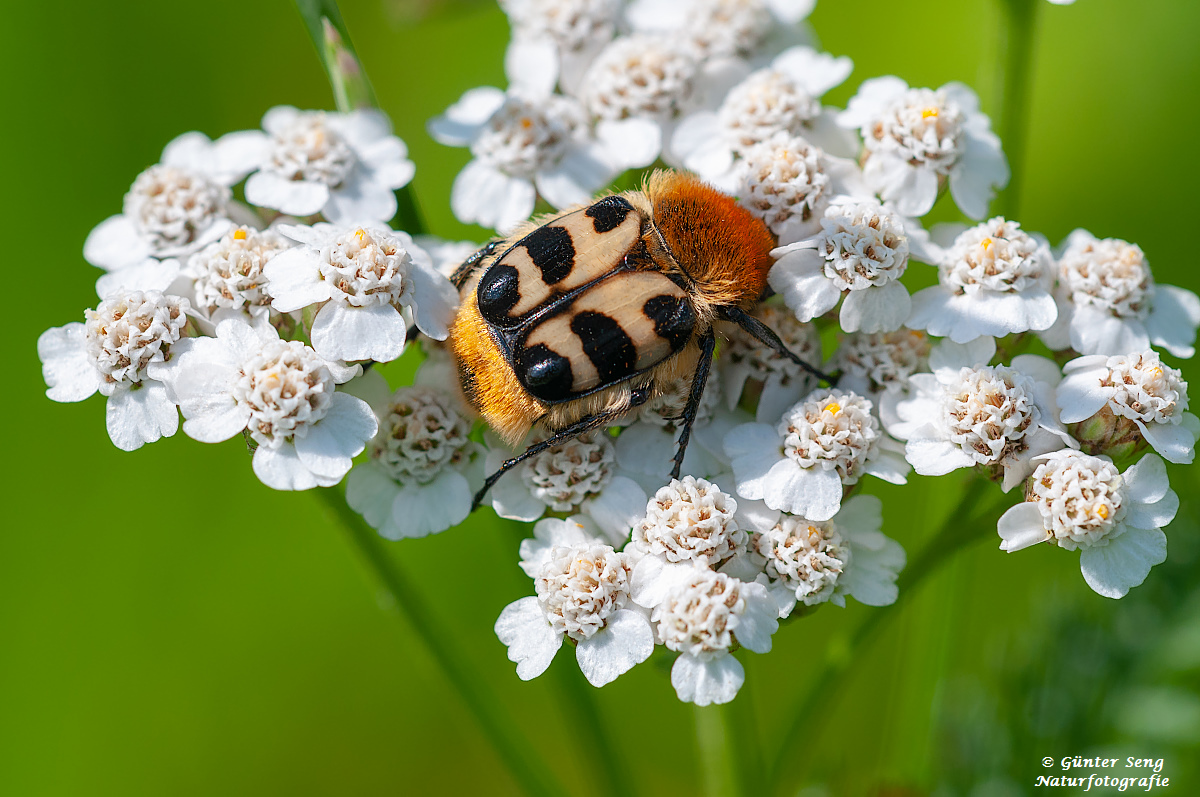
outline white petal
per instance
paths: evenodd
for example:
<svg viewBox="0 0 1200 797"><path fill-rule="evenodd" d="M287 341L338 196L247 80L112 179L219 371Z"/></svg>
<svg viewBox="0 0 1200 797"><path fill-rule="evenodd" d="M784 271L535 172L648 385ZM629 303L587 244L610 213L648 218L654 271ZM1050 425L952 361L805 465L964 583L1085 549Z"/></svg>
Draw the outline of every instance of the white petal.
<svg viewBox="0 0 1200 797"><path fill-rule="evenodd" d="M909 88L906 82L895 76L881 76L864 81L855 95L849 102L847 109L838 117L839 124L852 128L861 128L872 123L886 108L894 98L904 93Z"/></svg>
<svg viewBox="0 0 1200 797"><path fill-rule="evenodd" d="M430 120L427 127L431 136L440 143L451 146L466 146L475 138L484 125L505 101L505 93L499 89L485 86L472 89L464 93L458 102L448 108L444 115Z"/></svg>
<svg viewBox="0 0 1200 797"><path fill-rule="evenodd" d="M885 202L891 202L902 215L916 218L924 215L932 209L938 194L938 176L932 168L917 167L890 155L876 154L867 160L863 173L868 185L874 189Z"/></svg>
<svg viewBox="0 0 1200 797"><path fill-rule="evenodd" d="M75 402L84 400L94 394L100 386L101 376L85 349L85 325L78 322L72 322L60 327L50 328L40 335L37 342L37 352L42 364L43 377L48 387L47 396L54 401L65 402Z"/></svg>
<svg viewBox="0 0 1200 797"><path fill-rule="evenodd" d="M995 339L988 336L975 339L964 344L950 341L942 341L930 351L930 370L935 373L944 372L953 374L955 378L962 367L980 367L986 365L996 353Z"/></svg>
<svg viewBox="0 0 1200 797"><path fill-rule="evenodd" d="M535 180L538 192L552 205L560 209L586 201L598 190L610 181L620 169L606 162L607 153L598 143L585 146L576 146L569 151L553 169L538 172Z"/></svg>
<svg viewBox="0 0 1200 797"><path fill-rule="evenodd" d="M508 646L508 658L517 664L517 674L523 680L529 680L543 673L549 666L562 643L562 635L554 632L539 606L536 597L529 596L514 602L505 607L494 626L494 630L501 642Z"/></svg>
<svg viewBox="0 0 1200 797"><path fill-rule="evenodd" d="M774 527L780 518L780 511L770 508L763 501L739 497L737 501L737 510L735 514L739 527L748 531L767 531Z"/></svg>
<svg viewBox="0 0 1200 797"><path fill-rule="evenodd" d="M680 700L702 706L727 703L734 699L744 680L744 667L731 655L722 652L706 662L685 653L676 659L671 672L671 682Z"/></svg>
<svg viewBox="0 0 1200 797"><path fill-rule="evenodd" d="M787 386L783 384L781 379L774 375L769 376L764 384L755 410L757 422L767 424L775 424L779 422L785 412L803 398L802 391L806 392L812 383L802 379L792 379Z"/></svg>
<svg viewBox="0 0 1200 797"><path fill-rule="evenodd" d="M894 281L881 286L874 286L861 290L853 290L848 293L840 311L840 320L842 328L847 332L860 331L866 333L884 332L897 330L903 325L910 313L912 301L908 291L902 283Z"/></svg>
<svg viewBox="0 0 1200 797"><path fill-rule="evenodd" d="M966 136L966 146L959 163L952 171L949 177L950 192L955 202L965 215L973 219L980 220L987 217L988 207L996 189L1006 187L1010 177L1008 164L997 137L989 132L981 136L968 129Z"/></svg>
<svg viewBox="0 0 1200 797"><path fill-rule="evenodd" d="M108 399L106 411L106 426L112 442L119 448L126 451L136 450L143 445L174 434L179 424L177 407L168 397L165 386L155 382L143 382L137 390L125 387L118 388Z"/></svg>
<svg viewBox="0 0 1200 797"><path fill-rule="evenodd" d="M607 620L606 626L590 638L579 642L576 648L577 661L581 671L593 686L602 687L650 656L654 647L653 631L647 618L639 612L623 609L615 612Z"/></svg>
<svg viewBox="0 0 1200 797"><path fill-rule="evenodd" d="M1108 370L1102 359L1098 367L1080 369L1068 374L1059 384L1056 391L1056 401L1061 411L1060 418L1063 423L1075 423L1091 417L1102 409L1114 392L1114 387L1104 387L1100 382ZM1067 369L1072 364L1068 362Z"/></svg>
<svg viewBox="0 0 1200 797"><path fill-rule="evenodd" d="M962 451L960 447L948 441L927 437L908 439L905 448L905 455L907 460L918 474L933 476L945 475L956 469L974 466L974 460Z"/></svg>
<svg viewBox="0 0 1200 797"><path fill-rule="evenodd" d="M271 134L279 134L294 123L301 113L298 109L292 106L283 105L271 107L264 115L261 122L262 129Z"/></svg>
<svg viewBox="0 0 1200 797"><path fill-rule="evenodd" d="M1154 454L1147 454L1135 464L1126 470L1123 475L1126 496L1132 501L1147 504L1152 504L1162 499L1169 491L1169 481L1164 463L1160 457Z"/></svg>
<svg viewBox="0 0 1200 797"><path fill-rule="evenodd" d="M351 468L351 460L363 450L367 441L374 437L378 429L377 419L365 401L345 393L335 392L326 415L318 422L309 428L307 435L295 439L295 447L302 464L319 477L340 480Z"/></svg>
<svg viewBox="0 0 1200 797"><path fill-rule="evenodd" d="M1062 373L1058 366L1051 360L1041 355L1028 354L1014 356L1011 362L1011 367L1021 373L1032 378L1038 383L1045 385L1052 391L1062 379Z"/></svg>
<svg viewBox="0 0 1200 797"><path fill-rule="evenodd" d="M309 305L328 300L331 295L329 283L320 278L318 254L303 247L294 247L277 254L264 266L263 273L268 281L268 291L271 295L273 308L281 312L293 312Z"/></svg>
<svg viewBox="0 0 1200 797"><path fill-rule="evenodd" d="M214 443L229 439L245 429L251 416L251 410L237 401L231 393L236 373L227 368L207 362L191 362L172 384L184 418L183 431L190 437L201 442Z"/></svg>
<svg viewBox="0 0 1200 797"><path fill-rule="evenodd" d="M455 316L459 298L456 290L448 278L437 272L432 265L419 261L414 251L414 266L409 272L414 284L416 300L415 321L418 329L433 340L444 340L448 335L448 328Z"/></svg>
<svg viewBox="0 0 1200 797"><path fill-rule="evenodd" d="M630 577L630 597L637 604L649 609L658 606L674 588L685 583L695 575L696 569L691 563L670 563L657 556L644 556L634 567Z"/></svg>
<svg viewBox="0 0 1200 797"><path fill-rule="evenodd" d="M331 301L323 306L314 319L311 335L313 349L325 359L349 361L372 360L379 362L388 362L399 357L405 347L407 327L401 314L392 305L374 305L366 307L354 307Z"/></svg>
<svg viewBox="0 0 1200 797"><path fill-rule="evenodd" d="M764 492L763 499L770 507L818 521L828 520L837 513L843 492L841 480L836 470L817 467L804 469L789 458L784 458L772 467L764 479Z"/></svg>
<svg viewBox="0 0 1200 797"><path fill-rule="evenodd" d="M415 164L407 158L407 148L402 140L394 136L389 136L370 145L359 152L360 159L371 179L376 183L388 189L397 189L409 183L415 173Z"/></svg>
<svg viewBox="0 0 1200 797"><path fill-rule="evenodd" d="M337 480L318 479L312 472L305 467L298 457L294 445L285 442L277 450L261 444L255 451L252 462L254 472L265 485L277 490L304 490L319 486L332 486Z"/></svg>
<svg viewBox="0 0 1200 797"><path fill-rule="evenodd" d="M1196 441L1196 435L1182 424L1161 424L1155 423L1147 424L1137 421L1138 425L1141 429L1144 437L1159 454L1169 461L1178 464L1191 464L1195 456L1194 448Z"/></svg>
<svg viewBox="0 0 1200 797"><path fill-rule="evenodd" d="M906 556L903 548L894 540L884 537L882 547L877 550L859 548L847 569L838 583L838 587L864 605L875 606L885 606L894 603L898 596L897 576L906 563Z"/></svg>
<svg viewBox="0 0 1200 797"><path fill-rule="evenodd" d="M349 143L356 151L360 151L392 134L391 122L384 112L375 108L358 108L346 114L329 115L326 122Z"/></svg>
<svg viewBox="0 0 1200 797"><path fill-rule="evenodd" d="M1197 327L1200 323L1200 298L1193 292L1172 285L1158 285L1151 314L1145 321L1146 328L1152 342L1167 349L1170 353L1178 357L1189 358L1193 356Z"/></svg>
<svg viewBox="0 0 1200 797"><path fill-rule="evenodd" d="M633 525L646 515L647 495L637 483L628 477L618 475L613 477L597 496L584 502L581 509L590 516L613 543L617 545L628 539Z"/></svg>
<svg viewBox="0 0 1200 797"><path fill-rule="evenodd" d="M776 18L787 26L795 25L811 13L815 5L816 0L766 0L766 4Z"/></svg>
<svg viewBox="0 0 1200 797"><path fill-rule="evenodd" d="M83 254L85 259L93 265L109 270L140 263L153 254L149 245L138 233L131 220L123 215L114 215L97 225L88 235L84 244Z"/></svg>
<svg viewBox="0 0 1200 797"><path fill-rule="evenodd" d="M260 130L249 130L228 133L213 141L213 170L211 174L214 180L224 185L231 186L259 167L267 159L272 141Z"/></svg>
<svg viewBox="0 0 1200 797"><path fill-rule="evenodd" d="M165 291L180 274L180 262L175 259L158 260L153 258L148 258L138 264L130 265L117 270L108 272L97 279L96 290L98 297L103 298L117 291Z"/></svg>
<svg viewBox="0 0 1200 797"><path fill-rule="evenodd" d="M893 484L907 484L907 477L911 469L910 464L902 455L888 451L883 451L876 458L867 462L864 467L864 472Z"/></svg>
<svg viewBox="0 0 1200 797"><path fill-rule="evenodd" d="M463 475L453 469L445 469L431 482L424 484L413 483L404 486L396 496L392 506L389 529L395 535L383 534L392 539L421 537L447 530L461 523L470 512L473 491Z"/></svg>
<svg viewBox="0 0 1200 797"><path fill-rule="evenodd" d="M1070 346L1082 354L1104 354L1113 355L1144 351L1151 345L1144 325L1139 320L1117 318L1108 312L1089 305L1074 307L1070 323Z"/></svg>
<svg viewBox="0 0 1200 797"><path fill-rule="evenodd" d="M372 175L362 175L355 179L348 179L339 187L330 191L328 200L321 212L332 222L339 224L349 224L365 220L385 222L391 219L396 213L398 206L396 197L392 188L383 181L377 179Z"/></svg>
<svg viewBox="0 0 1200 797"><path fill-rule="evenodd" d="M351 470L346 483L346 503L362 516L369 525L383 533L390 524L394 501L401 488L374 460L359 464Z"/></svg>
<svg viewBox="0 0 1200 797"><path fill-rule="evenodd" d="M595 133L598 140L608 154L608 162L618 170L633 168L644 168L655 161L662 149L662 132L660 126L646 119L633 117L621 120L603 120L597 123Z"/></svg>
<svg viewBox="0 0 1200 797"><path fill-rule="evenodd" d="M1050 540L1051 534L1046 530L1038 505L1031 502L1021 502L1007 510L998 521L997 531L1002 540L1000 548L1008 553Z"/></svg>
<svg viewBox="0 0 1200 797"><path fill-rule="evenodd" d="M559 61L557 44L547 38L532 39L522 38L514 38L509 44L504 59L506 76L509 83L509 91L516 89L537 96L548 96L553 92L558 79Z"/></svg>
<svg viewBox="0 0 1200 797"><path fill-rule="evenodd" d="M1085 580L1092 589L1102 596L1113 598L1123 597L1130 589L1143 583L1152 567L1166 560L1166 537L1160 529L1140 529L1131 527L1107 545L1090 547L1082 551L1080 559L1081 570Z"/></svg>
<svg viewBox="0 0 1200 797"><path fill-rule="evenodd" d="M1174 519L1179 509L1180 501L1177 494L1173 490L1168 490L1158 501L1145 503L1131 501L1128 505L1124 522L1128 525L1145 529L1165 527Z"/></svg>
<svg viewBox="0 0 1200 797"><path fill-rule="evenodd" d="M471 160L455 178L451 195L451 207L456 217L463 222L473 222L500 230L508 230L527 218L533 210L536 196L533 184L528 180L509 176L479 160Z"/></svg>
<svg viewBox="0 0 1200 797"><path fill-rule="evenodd" d="M723 137L716 114L711 111L700 111L683 119L675 129L670 140L670 152L687 168L704 178L710 179L727 174L733 165L733 152Z"/></svg>
<svg viewBox="0 0 1200 797"><path fill-rule="evenodd" d="M835 57L827 53L821 53L809 47L797 46L784 51L772 61L771 67L790 76L813 98L818 98L830 89L843 83L853 70L853 62L846 56Z"/></svg>
<svg viewBox="0 0 1200 797"><path fill-rule="evenodd" d="M259 171L249 176L245 185L246 200L256 206L279 210L285 214L302 217L320 212L329 200L329 187L322 183L306 180L290 180L272 172Z"/></svg>
<svg viewBox="0 0 1200 797"><path fill-rule="evenodd" d="M742 584L741 593L746 602L743 614L738 619L738 623L734 632L738 642L747 649L757 653L768 653L771 648L771 637L778 629L778 606L768 593L767 588L759 583L751 582Z"/></svg>
<svg viewBox="0 0 1200 797"><path fill-rule="evenodd" d="M786 254L776 262L769 272L768 280L771 287L783 295L785 304L794 311L799 320L808 321L825 313L836 305L841 293L831 280L823 275L823 257L811 249L801 248Z"/></svg>

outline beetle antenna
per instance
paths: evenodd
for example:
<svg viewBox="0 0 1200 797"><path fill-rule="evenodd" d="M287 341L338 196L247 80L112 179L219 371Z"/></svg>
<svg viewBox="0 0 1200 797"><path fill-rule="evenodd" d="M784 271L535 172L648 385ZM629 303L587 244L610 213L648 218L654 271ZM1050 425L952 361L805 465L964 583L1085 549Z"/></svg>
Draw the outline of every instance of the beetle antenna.
<svg viewBox="0 0 1200 797"><path fill-rule="evenodd" d="M479 507L488 491L509 471L526 460L559 443L586 433L609 423L632 409L645 403L650 395L650 387L645 387L632 390L628 406L587 416L557 432L547 439L531 445L519 455L505 461L496 471L489 475L481 489L475 494L471 508L472 513Z"/></svg>
<svg viewBox="0 0 1200 797"><path fill-rule="evenodd" d="M760 342L796 363L809 373L832 386L836 386L837 378L827 374L806 362L788 348L771 328L760 320L737 307L723 307L718 311L727 320L735 323Z"/></svg>

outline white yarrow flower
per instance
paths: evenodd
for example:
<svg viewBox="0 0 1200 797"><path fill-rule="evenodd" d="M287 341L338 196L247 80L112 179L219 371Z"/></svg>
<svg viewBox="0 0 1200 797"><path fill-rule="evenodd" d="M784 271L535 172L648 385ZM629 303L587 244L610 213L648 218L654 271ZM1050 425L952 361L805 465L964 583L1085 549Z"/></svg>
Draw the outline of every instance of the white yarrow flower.
<svg viewBox="0 0 1200 797"><path fill-rule="evenodd" d="M501 5L509 18L513 34L506 53L506 70L511 75L529 72L525 64L536 64L543 73L542 78L551 90L556 82L568 93L576 94L588 65L615 35L622 9L620 0L502 0Z"/></svg>
<svg viewBox="0 0 1200 797"><path fill-rule="evenodd" d="M817 390L789 409L776 427L757 422L736 427L725 436L725 451L731 459L739 497L764 501L768 507L820 521L827 520L837 514L843 495L843 486L854 484L866 473L896 484L904 484L909 467L881 429L879 420L872 414L873 403L853 393L833 388Z"/></svg>
<svg viewBox="0 0 1200 797"><path fill-rule="evenodd" d="M1125 354L1143 351L1153 344L1164 348L1177 357L1191 357L1200 320L1200 300L1195 293L1175 286L1156 284L1142 250L1137 246L1118 239L1097 239L1085 230L1077 228L1067 239L1058 263L1059 284L1056 293L1059 323L1041 335L1050 348L1060 350L1070 347L1083 354Z"/></svg>
<svg viewBox="0 0 1200 797"><path fill-rule="evenodd" d="M804 43L810 39L810 31L802 22L812 11L816 0L694 0L684 3L677 0L633 0L626 9L626 17L635 31L670 35L685 43L699 58L717 62L757 56L762 51L778 52L786 46Z"/></svg>
<svg viewBox="0 0 1200 797"><path fill-rule="evenodd" d="M1170 489L1165 466L1160 458L1150 453L1121 475L1108 458L1067 450L1047 455L1032 476L1026 500L1010 509L1001 517L998 526L1002 549L1011 552L1046 541L1068 550L1081 549L1080 565L1085 580L1091 588L1104 597L1119 598L1144 581L1152 567L1166 559L1166 539L1161 529L1172 521L1179 507L1179 497Z"/></svg>
<svg viewBox="0 0 1200 797"><path fill-rule="evenodd" d="M1200 420L1188 410L1187 384L1179 370L1167 366L1152 349L1142 353L1115 356L1087 355L1068 362L1064 367L1064 378L1058 386L1057 397L1063 423L1081 423L1101 413L1134 424L1146 441L1169 462L1189 464L1193 461L1196 440L1200 433Z"/></svg>
<svg viewBox="0 0 1200 797"><path fill-rule="evenodd" d="M1050 292L1054 279L1054 262L1047 243L1021 230L1017 223L997 217L959 233L948 248L933 251L934 265L938 266L938 285L923 289L913 296L912 313L906 324L911 328L922 329L935 336L948 336L957 343L964 343L981 336L1002 337L1011 333L1046 330L1054 324L1059 311ZM958 228L945 225L947 229L934 231L935 236Z"/></svg>
<svg viewBox="0 0 1200 797"><path fill-rule="evenodd" d="M37 347L49 398L62 402L79 402L98 392L107 397L106 424L112 443L122 450L131 451L162 437L173 435L178 427L177 407L151 366L163 363L179 345L189 309L188 300L154 291L113 293L94 309L85 311L86 321L49 329L38 338Z"/></svg>
<svg viewBox="0 0 1200 797"><path fill-rule="evenodd" d="M835 156L852 158L857 147L854 138L836 125L834 110L822 107L819 97L844 81L854 67L849 58L820 53L807 47L794 47L777 56L769 67L752 73L728 92L718 108L698 110L682 119L669 141L672 159L726 191L734 190L738 183L740 159L747 158L754 147L779 135L801 139ZM853 165L839 164L841 173L847 176Z"/></svg>
<svg viewBox="0 0 1200 797"><path fill-rule="evenodd" d="M377 371L367 373L348 388L372 405L380 430L367 445L368 459L353 468L346 482L346 501L388 540L423 536L444 531L462 522L469 513L474 493L483 483L484 448L469 439L472 422L460 414L455 399L428 385L403 386L392 393Z"/></svg>
<svg viewBox="0 0 1200 797"><path fill-rule="evenodd" d="M819 386L816 377L788 358L761 343L740 327L732 327L721 353L721 386L728 409L732 410L737 406L748 386L758 392L755 420L760 423L773 423L792 405ZM751 313L777 334L786 347L804 361L817 366L822 362L820 335L814 325L800 321L786 308L771 304L761 304Z"/></svg>
<svg viewBox="0 0 1200 797"><path fill-rule="evenodd" d="M1005 187L1011 174L998 137L991 131L989 118L979 110L979 98L968 86L951 82L936 90L910 87L898 77L888 76L866 80L838 118L841 125L860 130L864 143L864 178L871 189L905 216L920 217L928 213L946 184L960 210L973 219L984 219L995 190Z"/></svg>
<svg viewBox="0 0 1200 797"><path fill-rule="evenodd" d="M962 467L984 466L1001 479L1004 492L1021 483L1033 468L1031 458L1075 444L1060 423L1053 391L1062 377L1055 363L1035 354L1014 357L1011 366L987 366L995 351L995 341L988 336L964 345L943 341L931 353L932 374L915 374L909 378L913 390L907 399L885 399L884 417L889 419L888 432L906 442L905 454L918 474L940 476Z"/></svg>
<svg viewBox="0 0 1200 797"><path fill-rule="evenodd" d="M230 187L254 168L253 141L243 133L231 133L213 142L197 131L180 135L166 146L160 162L139 174L124 199L123 212L107 219L90 232L84 244L84 257L91 264L111 271L142 263L147 257L162 258L186 256L220 237L237 220L252 218L250 212L233 201Z"/></svg>
<svg viewBox="0 0 1200 797"><path fill-rule="evenodd" d="M302 244L277 254L263 269L274 309L288 313L318 304L310 335L315 352L327 360L388 362L402 353L411 324L437 341L446 338L458 297L450 281L434 270L431 259L406 233L393 231L381 224L341 226L321 222L313 226L281 225L278 232Z"/></svg>
<svg viewBox="0 0 1200 797"><path fill-rule="evenodd" d="M839 316L841 327L846 331L880 332L898 329L909 316L911 298L906 287L899 281L906 269L911 255L924 260L930 259L925 247L926 234L915 221L905 218L873 200L860 202L847 199L828 205L820 222L821 230L812 236L771 251L776 261L769 274L769 282L801 321L809 321L833 309L845 293Z"/></svg>
<svg viewBox="0 0 1200 797"><path fill-rule="evenodd" d="M181 272L191 283L192 307L210 326L230 314L252 319L268 315L271 308L271 299L266 289L267 279L263 269L275 255L295 245L273 229L260 230L245 226L238 226L226 232L224 236L189 257Z"/></svg>
<svg viewBox="0 0 1200 797"><path fill-rule="evenodd" d="M257 445L253 459L254 472L265 485L280 490L300 490L337 484L351 468L352 460L376 433L379 425L366 402L334 388L361 370L326 361L300 341L282 341L270 325L253 327L239 318L229 318L217 324L216 337L189 338L176 344L171 360L151 367L151 375L167 384L184 417L184 433L201 442L219 443L245 431Z"/></svg>
<svg viewBox="0 0 1200 797"><path fill-rule="evenodd" d="M491 490L491 504L500 517L529 522L539 518L547 511L588 515L614 544L622 544L645 509L646 495L637 481L619 472L611 436L601 432L592 432L560 442L531 457L501 478ZM513 453L500 445L489 451L485 470L491 474Z"/></svg>
<svg viewBox="0 0 1200 797"><path fill-rule="evenodd" d="M881 333L850 333L840 337L839 346L830 362L830 368L840 371L839 386L877 401L884 393L902 397L909 392L909 379L913 374L926 369L931 348L930 338L922 331L907 329Z"/></svg>
<svg viewBox="0 0 1200 797"><path fill-rule="evenodd" d="M534 578L536 595L515 601L504 608L493 629L508 649L508 658L517 664L517 675L523 680L530 680L546 670L566 637L574 644L577 662L584 675L594 686L602 687L650 656L655 642L648 616L630 601L630 569L626 555L596 540L586 520L545 519L534 527L535 538L522 544L522 567Z"/></svg>
<svg viewBox="0 0 1200 797"><path fill-rule="evenodd" d="M245 186L246 199L253 204L298 217L320 214L333 223L346 224L364 221L387 222L397 213L395 190L409 183L416 171L403 141L392 134L390 119L379 109L360 109L345 114L320 111L302 111L290 106L276 106L265 113L257 140L247 142L247 149L255 148L260 157Z"/></svg>

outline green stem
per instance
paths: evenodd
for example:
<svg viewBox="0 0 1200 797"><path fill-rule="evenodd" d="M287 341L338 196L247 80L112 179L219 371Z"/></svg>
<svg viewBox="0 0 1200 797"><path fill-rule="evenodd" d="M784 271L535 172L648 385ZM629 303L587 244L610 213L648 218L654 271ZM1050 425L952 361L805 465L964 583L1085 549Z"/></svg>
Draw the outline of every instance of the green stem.
<svg viewBox="0 0 1200 797"><path fill-rule="evenodd" d="M1000 209L1005 218L1014 219L1019 214L1030 113L1030 93L1033 71L1033 58L1038 13L1042 0L1000 0L1005 24L1000 27L1003 44L1002 72L999 84L999 131L1011 172L1010 182L1001 195Z"/></svg>
<svg viewBox="0 0 1200 797"><path fill-rule="evenodd" d="M972 542L986 538L979 533L981 524L993 525L1006 501L1000 502L971 517L971 512L990 483L976 475L955 508L950 511L940 529L898 578L899 597L893 604L872 610L858 626L844 646L838 646L837 656L828 656L821 671L808 681L813 685L792 715L794 719L767 773L768 793L781 793L786 786L795 785L786 777L796 769L795 764L786 758L803 749L804 734L811 732L815 718L825 715L840 693L839 683L853 664L862 658L861 647L871 639L884 619L893 616L903 600L914 593L914 589L956 552Z"/></svg>
<svg viewBox="0 0 1200 797"><path fill-rule="evenodd" d="M324 488L317 491L365 562L391 598L394 605L417 635L475 718L481 730L524 793L544 797L558 797L567 793L541 760L535 756L533 747L512 721L512 716L486 691L484 679L471 668L469 657L452 642L444 623L436 618L387 551L379 537L346 502L343 492L337 488Z"/></svg>
<svg viewBox="0 0 1200 797"><path fill-rule="evenodd" d="M730 797L741 794L732 749L733 735L726 722L725 709L721 706L711 705L703 707L695 707L694 713L698 758L701 767L702 781L702 794L706 797Z"/></svg>
<svg viewBox="0 0 1200 797"><path fill-rule="evenodd" d="M566 724L573 732L573 741L577 744L579 759L601 762L588 771L599 779L599 789L602 794L634 797L638 791L631 773L630 763L621 746L616 744L599 710L596 699L597 690L583 676L574 660L573 649L567 643L556 657L557 661L552 667L551 682L557 693L557 701L565 715ZM528 527L517 523L503 521L516 545L526 538L525 531Z"/></svg>

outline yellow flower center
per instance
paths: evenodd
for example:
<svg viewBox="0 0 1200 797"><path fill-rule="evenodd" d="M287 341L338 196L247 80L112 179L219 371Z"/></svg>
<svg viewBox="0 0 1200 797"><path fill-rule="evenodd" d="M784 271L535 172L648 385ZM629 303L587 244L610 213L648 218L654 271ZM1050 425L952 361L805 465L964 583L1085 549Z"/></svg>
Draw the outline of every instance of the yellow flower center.
<svg viewBox="0 0 1200 797"><path fill-rule="evenodd" d="M842 408L839 404L835 402L831 402L823 408L823 411L828 412L835 415L840 412Z"/></svg>
<svg viewBox="0 0 1200 797"><path fill-rule="evenodd" d="M939 116L939 109L935 107L931 106L923 109L921 114L923 119L935 118Z"/></svg>
<svg viewBox="0 0 1200 797"><path fill-rule="evenodd" d="M246 229L238 229L234 231L233 236L234 240L243 240L247 239L248 235Z"/></svg>
<svg viewBox="0 0 1200 797"><path fill-rule="evenodd" d="M1110 514L1107 506L1101 503L1095 510L1095 514L1099 516L1102 519L1107 520Z"/></svg>

